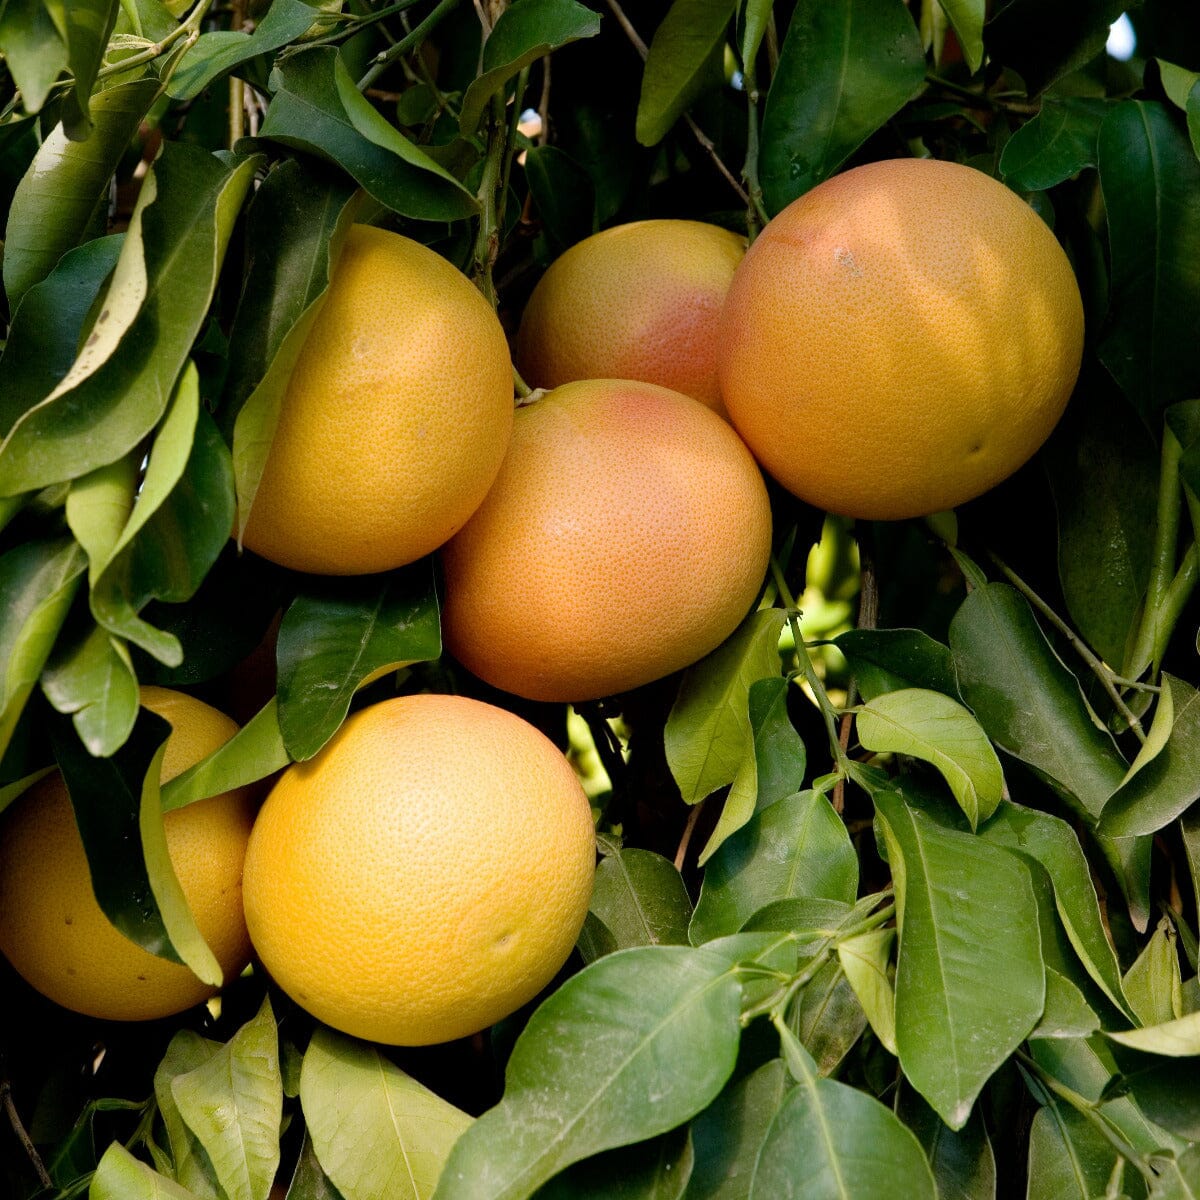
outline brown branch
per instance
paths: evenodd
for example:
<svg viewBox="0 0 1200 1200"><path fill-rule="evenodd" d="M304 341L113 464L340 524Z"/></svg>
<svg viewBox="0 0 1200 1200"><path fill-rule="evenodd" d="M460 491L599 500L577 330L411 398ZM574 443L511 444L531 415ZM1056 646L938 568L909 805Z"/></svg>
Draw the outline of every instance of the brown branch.
<svg viewBox="0 0 1200 1200"><path fill-rule="evenodd" d="M53 1181L41 1157L29 1136L17 1110L13 1099L10 1079L0 1077L0 1098L12 1129L26 1154L36 1173L41 1186L46 1189L52 1189L54 1185Z"/></svg>
<svg viewBox="0 0 1200 1200"><path fill-rule="evenodd" d="M674 860L674 865L677 871L682 872L683 867L690 842L705 802L703 800L691 807L688 817Z"/></svg>

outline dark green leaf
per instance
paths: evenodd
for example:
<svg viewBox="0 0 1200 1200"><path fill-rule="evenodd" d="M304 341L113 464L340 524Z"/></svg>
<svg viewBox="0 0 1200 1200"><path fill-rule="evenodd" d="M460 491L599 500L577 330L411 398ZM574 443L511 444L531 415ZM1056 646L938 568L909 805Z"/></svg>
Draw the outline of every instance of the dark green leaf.
<svg viewBox="0 0 1200 1200"><path fill-rule="evenodd" d="M1189 1142L1200 1142L1200 1079L1193 1064L1186 1061L1155 1059L1144 1068L1123 1074L1120 1086L1151 1121Z"/></svg>
<svg viewBox="0 0 1200 1200"><path fill-rule="evenodd" d="M273 71L272 82L275 93L259 132L261 137L320 156L342 168L379 203L405 216L434 221L449 221L472 215L478 209L474 198L454 177L386 121L357 90L341 58L332 47L318 47L292 57Z"/></svg>
<svg viewBox="0 0 1200 1200"><path fill-rule="evenodd" d="M682 1127L649 1141L608 1151L600 1155L576 1164L536 1191L532 1200L681 1200L693 1171L693 1148L687 1127Z"/></svg>
<svg viewBox="0 0 1200 1200"><path fill-rule="evenodd" d="M899 791L882 790L875 795L877 815L882 821L896 886L900 944L896 979L897 1046L905 1075L952 1129L962 1128L983 1085L1029 1033L1043 1011L1045 986L1037 908L1029 873L1019 858L974 836L941 827L922 812L908 807Z"/></svg>
<svg viewBox="0 0 1200 1200"><path fill-rule="evenodd" d="M71 141L60 123L49 133L14 195L5 236L3 277L10 304L14 309L30 288L48 277L65 252L78 245L90 226L97 208L107 206L110 177L160 88L156 79L143 79L99 93L92 103L92 118L96 126L86 142Z"/></svg>
<svg viewBox="0 0 1200 1200"><path fill-rule="evenodd" d="M97 626L92 625L65 647L60 643L42 676L42 687L51 704L60 712L72 715L74 727L84 745L93 756L104 757L112 754L127 738L137 718L139 699L137 679L125 644Z"/></svg>
<svg viewBox="0 0 1200 1200"><path fill-rule="evenodd" d="M856 721L861 745L873 751L889 751L916 757L934 765L947 782L972 828L989 818L999 803L1005 786L1000 764L984 731L965 707L939 692L908 687L881 695L860 708Z"/></svg>
<svg viewBox="0 0 1200 1200"><path fill-rule="evenodd" d="M193 146L168 142L142 185L138 208L125 239L109 294L97 317L94 332L71 371L50 396L17 422L0 449L5 495L80 476L127 453L158 423L207 311L232 226L254 175L256 160L243 160L234 168ZM105 334L105 320L129 299L117 294L118 284L144 296L119 346L110 348ZM110 355L97 364L95 358L107 348Z"/></svg>
<svg viewBox="0 0 1200 1200"><path fill-rule="evenodd" d="M680 874L667 859L650 851L636 848L623 848L602 858L597 868L590 909L612 935L614 949L663 944L688 944L688 926L692 905Z"/></svg>
<svg viewBox="0 0 1200 1200"><path fill-rule="evenodd" d="M756 810L760 810L801 790L807 763L805 747L789 718L787 704L790 686L785 678L774 676L754 681L748 693L748 711L754 736L753 751L756 770Z"/></svg>
<svg viewBox="0 0 1200 1200"><path fill-rule="evenodd" d="M689 934L694 945L737 931L751 915L769 903L793 897L816 897L852 903L858 888L858 860L843 822L824 795L808 790L765 808L723 845L708 863Z"/></svg>
<svg viewBox="0 0 1200 1200"><path fill-rule="evenodd" d="M781 1059L775 1058L725 1091L692 1121L691 1128L696 1161L684 1200L748 1200L754 1166L771 1123L792 1084Z"/></svg>
<svg viewBox="0 0 1200 1200"><path fill-rule="evenodd" d="M1035 1114L1030 1136L1028 1168L1029 1178L1028 1200L1090 1200L1105 1193L1117 1156L1110 1142L1086 1118L1064 1104L1052 1103Z"/></svg>
<svg viewBox="0 0 1200 1200"><path fill-rule="evenodd" d="M59 75L68 66L68 50L61 32L56 26L43 0L9 0L0 10L0 50L27 112L37 112L42 108L51 87Z"/></svg>
<svg viewBox="0 0 1200 1200"><path fill-rule="evenodd" d="M1112 264L1112 292L1109 319L1099 350L1101 358L1145 420L1156 428L1158 411L1168 405L1200 394L1200 364L1192 350L1200 336L1200 166L1186 136L1160 104L1127 100L1117 105L1103 122L1099 142L1099 172L1107 212Z"/></svg>
<svg viewBox="0 0 1200 1200"><path fill-rule="evenodd" d="M724 958L699 950L660 946L635 948L604 957L568 980L539 1007L519 1038L508 1062L504 1099L463 1134L453 1150L435 1193L436 1200L519 1200L568 1165L606 1149L645 1140L678 1126L711 1103L733 1070L739 1039L740 985Z"/></svg>
<svg viewBox="0 0 1200 1200"><path fill-rule="evenodd" d="M901 1092L898 1115L914 1132L926 1153L937 1184L939 1200L996 1200L997 1178L995 1158L981 1114L977 1111L960 1131L952 1131L917 1093L906 1087Z"/></svg>
<svg viewBox="0 0 1200 1200"><path fill-rule="evenodd" d="M7 748L18 721L65 620L87 561L76 542L65 539L45 542L28 541L0 556L0 592L5 599L0 615L0 756Z"/></svg>
<svg viewBox="0 0 1200 1200"><path fill-rule="evenodd" d="M217 31L203 34L184 55L171 78L168 88L169 94L176 100L191 100L222 75L234 71L258 56L272 52L295 40L312 26L316 18L315 5L301 0L274 0L251 34L235 31Z"/></svg>
<svg viewBox="0 0 1200 1200"><path fill-rule="evenodd" d="M1079 987L1064 975L1047 965L1046 970L1046 998L1044 1010L1038 1024L1031 1034L1031 1038L1088 1037L1100 1028L1100 1021L1096 1012L1091 1008Z"/></svg>
<svg viewBox="0 0 1200 1200"><path fill-rule="evenodd" d="M818 1073L823 1076L832 1075L866 1029L867 1019L863 1008L841 965L840 958L831 958L822 965L800 993L788 1015L789 1024L813 1059Z"/></svg>
<svg viewBox="0 0 1200 1200"><path fill-rule="evenodd" d="M202 981L217 986L223 981L220 966L197 929L168 854L162 819L159 779L163 750L171 728L166 721L144 708L128 740L110 758L96 759L87 754L69 725L53 725L51 731L56 756L68 790L87 858L96 899L107 918L127 937L155 955L188 965Z"/></svg>
<svg viewBox="0 0 1200 1200"><path fill-rule="evenodd" d="M902 0L800 0L793 14L763 114L760 177L767 209L773 214L830 176L864 140L923 89L925 69L920 37Z"/></svg>
<svg viewBox="0 0 1200 1200"><path fill-rule="evenodd" d="M1132 774L1113 795L1103 811L1099 828L1113 836L1153 833L1167 825L1200 798L1200 692L1182 680L1164 672L1162 676L1163 699L1169 699L1173 718L1167 740L1161 751Z"/></svg>
<svg viewBox="0 0 1200 1200"><path fill-rule="evenodd" d="M654 33L645 63L636 123L636 137L644 146L653 146L664 138L676 121L715 80L718 85L723 82L723 54L726 30L736 7L736 0L675 0Z"/></svg>
<svg viewBox="0 0 1200 1200"><path fill-rule="evenodd" d="M600 31L600 20L597 13L574 0L514 0L501 13L484 45L481 71L465 91L460 117L460 130L465 137L473 134L490 99L525 67L556 49L575 41L594 36Z"/></svg>
<svg viewBox="0 0 1200 1200"><path fill-rule="evenodd" d="M94 133L89 108L89 102L107 44L119 11L119 0L45 0L55 22L64 33L68 48L68 65L75 85L63 100L64 120L69 136L83 141Z"/></svg>
<svg viewBox="0 0 1200 1200"><path fill-rule="evenodd" d="M548 145L530 147L525 156L525 175L529 190L555 255L596 231L596 213L595 188L587 170L561 149Z"/></svg>
<svg viewBox="0 0 1200 1200"><path fill-rule="evenodd" d="M805 1052L797 1047L798 1053L788 1059L801 1065L799 1085L788 1094L769 1129L754 1170L749 1200L894 1200L898 1195L910 1200L936 1200L936 1185L920 1143L892 1112L872 1096L844 1084L818 1076Z"/></svg>
<svg viewBox="0 0 1200 1200"><path fill-rule="evenodd" d="M345 717L356 688L385 671L436 658L441 654L440 616L430 559L398 572L326 583L314 581L289 607L281 625L277 644L279 723L290 758L299 761L311 758L338 729Z"/></svg>
<svg viewBox="0 0 1200 1200"><path fill-rule="evenodd" d="M286 1194L286 1200L345 1200L341 1195L321 1167L314 1151L311 1138L306 1135L296 1168Z"/></svg>
<svg viewBox="0 0 1200 1200"><path fill-rule="evenodd" d="M833 640L846 657L862 695L868 701L885 693L908 687L926 688L953 697L957 696L953 661L949 648L918 629L852 629Z"/></svg>
<svg viewBox="0 0 1200 1200"><path fill-rule="evenodd" d="M269 1000L265 998L258 1014L239 1029L232 1039L191 1071L173 1076L169 1087L180 1116L205 1150L225 1196L232 1200L266 1200L280 1161L279 1137L283 1098L279 1064L277 1028Z"/></svg>
<svg viewBox="0 0 1200 1200"><path fill-rule="evenodd" d="M1048 98L1034 117L1016 131L1005 145L999 164L1000 171L1008 185L1018 191L1042 191L1054 186L1073 176L1086 167L1096 167L1099 129L1111 106L1103 100L1069 96L1061 98Z"/></svg>

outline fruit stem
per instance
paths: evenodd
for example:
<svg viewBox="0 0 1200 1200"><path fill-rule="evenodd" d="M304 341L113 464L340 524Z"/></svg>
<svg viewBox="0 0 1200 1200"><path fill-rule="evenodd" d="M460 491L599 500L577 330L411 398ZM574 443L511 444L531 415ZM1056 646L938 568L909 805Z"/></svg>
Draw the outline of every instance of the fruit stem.
<svg viewBox="0 0 1200 1200"><path fill-rule="evenodd" d="M532 390L520 374L515 364L512 368L515 395L518 401L526 399L532 395Z"/></svg>

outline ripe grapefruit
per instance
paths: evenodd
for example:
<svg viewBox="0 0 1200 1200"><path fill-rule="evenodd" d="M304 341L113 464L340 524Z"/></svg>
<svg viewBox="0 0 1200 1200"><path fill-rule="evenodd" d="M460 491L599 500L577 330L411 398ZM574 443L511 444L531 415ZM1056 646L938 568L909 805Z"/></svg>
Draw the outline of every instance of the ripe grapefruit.
<svg viewBox="0 0 1200 1200"><path fill-rule="evenodd" d="M63 778L55 773L21 797L5 817L0 837L0 949L28 983L57 1003L87 1015L110 1020L149 1020L180 1012L206 999L215 992L184 966L150 954L120 933L108 920L94 898L86 857ZM221 966L226 980L235 977L250 959L250 946L242 910L241 875L246 843L254 818L253 793L243 789L197 802L163 816L170 858L198 927ZM216 749L238 730L230 718L191 696L157 687L144 687L141 702L173 725L161 769L164 783Z"/></svg>
<svg viewBox="0 0 1200 1200"><path fill-rule="evenodd" d="M444 550L446 593L444 632L448 649L473 672L499 688L536 700L578 701L624 691L689 665L719 645L747 613L760 587L770 551L771 517L765 485L749 452L727 423L693 399L654 385L616 379L565 384L518 411L512 445L496 483L478 512Z"/></svg>
<svg viewBox="0 0 1200 1200"><path fill-rule="evenodd" d="M511 431L513 392L511 363L504 333L493 311L472 284L446 260L411 239L369 226L351 228L324 303L308 334L288 386L268 458L244 532L244 545L266 558L299 571L344 575L379 572L408 563L434 550L460 527L481 501L499 469Z"/></svg>
<svg viewBox="0 0 1200 1200"><path fill-rule="evenodd" d="M417 694L386 701L354 714L314 759L290 766L270 793L251 836L245 867L245 911L254 945L266 969L293 999L324 1022L352 1035L390 1044L418 1045L452 1040L491 1025L536 995L569 956L587 911L594 872L594 835L589 805L568 762L545 736L512 713L463 697Z"/></svg>
<svg viewBox="0 0 1200 1200"><path fill-rule="evenodd" d="M689 395L717 411L723 411L716 373L716 336L721 307L736 268L745 252L745 238L717 226L690 220L644 220L607 229L574 245L554 262L534 290L525 309L516 342L516 360L523 377L534 387L553 388L574 380L625 378L655 383Z"/></svg>
<svg viewBox="0 0 1200 1200"><path fill-rule="evenodd" d="M719 342L721 387L730 418L766 470L797 496L825 510L862 518L897 519L947 509L981 494L1020 467L1047 438L1066 405L1078 373L1083 345L1083 308L1072 267L1051 231L1023 200L994 179L969 167L934 160L892 160L858 167L826 181L787 207L768 224L737 271L723 312Z"/></svg>

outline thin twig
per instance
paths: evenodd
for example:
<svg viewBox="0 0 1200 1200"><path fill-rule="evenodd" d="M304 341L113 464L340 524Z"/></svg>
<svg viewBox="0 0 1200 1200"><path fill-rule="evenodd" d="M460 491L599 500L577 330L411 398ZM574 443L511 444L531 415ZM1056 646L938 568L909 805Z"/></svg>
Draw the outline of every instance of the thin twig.
<svg viewBox="0 0 1200 1200"><path fill-rule="evenodd" d="M187 18L158 42L127 58L101 68L97 73L96 80L101 80L154 60L161 55L180 38L188 38L193 40L202 19L214 0L199 0Z"/></svg>
<svg viewBox="0 0 1200 1200"><path fill-rule="evenodd" d="M228 143L230 150L234 149L243 136L245 127L245 94L243 81L234 73L229 78L229 92ZM246 0L233 0L231 12L231 30L239 33L243 32L246 21Z"/></svg>
<svg viewBox="0 0 1200 1200"><path fill-rule="evenodd" d="M705 802L703 799L691 807L685 827L674 858L674 865L677 871L682 872L689 844L696 826Z"/></svg>
<svg viewBox="0 0 1200 1200"><path fill-rule="evenodd" d="M404 38L375 56L369 68L358 83L358 91L365 91L386 70L389 65L406 52L422 42L437 24L457 6L458 0L440 0L433 10Z"/></svg>
<svg viewBox="0 0 1200 1200"><path fill-rule="evenodd" d="M10 1079L0 1077L0 1098L12 1129L32 1165L42 1187L48 1189L53 1188L53 1181L46 1167L23 1124L13 1099Z"/></svg>
<svg viewBox="0 0 1200 1200"><path fill-rule="evenodd" d="M549 109L551 89L551 56L547 55L541 59L542 71L542 87L538 105L539 123L539 130L534 142L539 146L549 144Z"/></svg>

